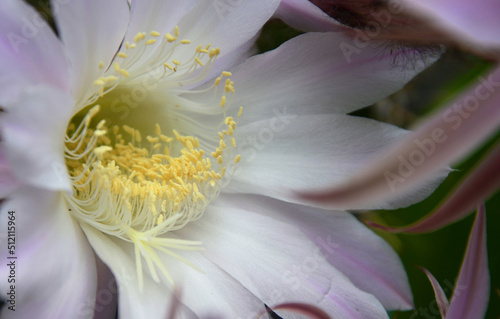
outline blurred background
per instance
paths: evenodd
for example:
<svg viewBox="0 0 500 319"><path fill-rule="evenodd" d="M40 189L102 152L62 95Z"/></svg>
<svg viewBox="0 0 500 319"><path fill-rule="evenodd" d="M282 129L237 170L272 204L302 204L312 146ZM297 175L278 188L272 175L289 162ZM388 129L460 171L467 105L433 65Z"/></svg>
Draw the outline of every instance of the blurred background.
<svg viewBox="0 0 500 319"><path fill-rule="evenodd" d="M406 268L414 295L415 310L411 311L390 313L390 318L407 319L425 318L427 319L440 318L432 288L426 276L417 266L425 267L434 275L450 298L458 274L474 219L474 214L470 214L467 218L432 233L417 235L392 234L377 231L377 233L388 241L399 254ZM402 90L374 105L357 112L352 115L372 118L410 129L429 116L457 94L477 77L492 68L491 63L468 53L449 48L438 61L419 75ZM475 153L462 161L452 165L454 170L437 190L426 200L410 207L392 211L384 211L362 212L364 219L369 219L375 222L392 226L402 226L407 225L421 218L433 210L458 184L471 170L494 144L500 142L500 127L499 132L488 142L478 148ZM496 247L500 240L500 193L496 192L486 203L487 219L487 238L489 265L491 280L491 293L489 306L486 319L500 319L500 249ZM278 20L273 20L266 25L257 43L258 52L273 50L287 40L301 33ZM48 0L28 0L49 22L53 25Z"/></svg>

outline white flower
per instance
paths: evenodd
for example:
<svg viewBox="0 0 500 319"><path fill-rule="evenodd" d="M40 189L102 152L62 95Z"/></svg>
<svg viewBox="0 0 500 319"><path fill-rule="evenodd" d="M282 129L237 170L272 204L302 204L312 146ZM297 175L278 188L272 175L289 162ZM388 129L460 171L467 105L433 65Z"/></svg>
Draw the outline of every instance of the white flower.
<svg viewBox="0 0 500 319"><path fill-rule="evenodd" d="M343 59L339 44L349 40L334 34L307 34L292 40L274 51L249 59L257 32L275 10L279 1L135 1L130 8L125 0L52 1L60 40L33 10L22 1L2 0L0 7L0 102L4 111L1 117L0 194L7 198L2 206L1 233L7 232L7 211L15 211L17 244L16 313L3 309L4 318L88 318L105 310L109 303L98 293L112 289L104 284L96 293L99 268L95 254L107 265L118 281L120 318L165 318L174 287L182 287L183 314L203 316L215 313L229 317L254 317L263 310L264 303L271 306L287 300L316 304L336 318L386 318L385 309L408 309L413 304L404 269L391 248L348 213L309 207L293 196L291 190L316 188L345 180L404 131L382 123L346 115L398 89L418 71L390 69L392 57L380 50L367 49L348 65ZM391 208L409 204L426 196L432 187L428 186L377 206ZM5 299L10 287L2 280L2 292ZM6 278L6 268L2 264L1 277ZM3 262L7 251L1 248Z"/></svg>

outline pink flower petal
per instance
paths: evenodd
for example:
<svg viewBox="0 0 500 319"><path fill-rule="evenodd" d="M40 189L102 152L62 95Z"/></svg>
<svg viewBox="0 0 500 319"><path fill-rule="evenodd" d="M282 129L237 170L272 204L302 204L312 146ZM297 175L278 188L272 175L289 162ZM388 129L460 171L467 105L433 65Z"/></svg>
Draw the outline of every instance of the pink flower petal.
<svg viewBox="0 0 500 319"><path fill-rule="evenodd" d="M500 27L500 19L498 19L498 13L500 10L500 2L495 0L481 0L477 1L463 0L405 0L401 2L413 11L412 13L426 18L429 23L434 25L449 34L453 38L476 49L495 49L499 54L500 44L500 39L497 32Z"/></svg>
<svg viewBox="0 0 500 319"><path fill-rule="evenodd" d="M476 218L469 241L466 253L454 291L447 314L446 319L470 319L483 318L488 306L490 286L490 277L488 267L486 240L486 223L485 208L482 204L478 209Z"/></svg>
<svg viewBox="0 0 500 319"><path fill-rule="evenodd" d="M323 32L332 31L338 31L347 29L340 24L340 23L330 17L323 11L308 0L282 0L274 16L282 20L293 27L303 31L319 31Z"/></svg>
<svg viewBox="0 0 500 319"><path fill-rule="evenodd" d="M494 132L500 123L500 91L496 88L500 87L500 68L496 68L492 73L485 77L479 77L479 85L469 90L454 103L444 110L430 119L414 133L403 139L386 155L382 157L366 170L361 172L350 181L342 186L322 192L298 195L303 198L326 206L343 207L352 207L354 203L359 206L384 198L391 198L421 184L423 180L435 174L444 168L450 162L458 160L474 149Z"/></svg>
<svg viewBox="0 0 500 319"><path fill-rule="evenodd" d="M500 187L500 167L498 164L500 161L500 148L498 145L495 150L489 154L487 157L465 180L444 202L438 209L421 220L409 226L401 228L395 228L371 224L370 225L377 228L392 232L418 233L425 232L429 232L441 228L458 220L468 215L477 205L485 200Z"/></svg>
<svg viewBox="0 0 500 319"><path fill-rule="evenodd" d="M470 236L466 254L463 261L457 282L455 286L451 303L449 304L444 292L438 282L430 272L423 268L422 269L428 277L433 287L442 318L447 319L471 319L482 318L486 312L488 304L490 285L486 246L486 233L485 210L484 203L478 209L475 222Z"/></svg>
<svg viewBox="0 0 500 319"><path fill-rule="evenodd" d="M449 306L449 302L442 288L436 279L428 270L424 268L419 268L423 271L424 271L430 281L434 291L437 302L438 307L440 311L442 318L446 318L446 314L448 310Z"/></svg>

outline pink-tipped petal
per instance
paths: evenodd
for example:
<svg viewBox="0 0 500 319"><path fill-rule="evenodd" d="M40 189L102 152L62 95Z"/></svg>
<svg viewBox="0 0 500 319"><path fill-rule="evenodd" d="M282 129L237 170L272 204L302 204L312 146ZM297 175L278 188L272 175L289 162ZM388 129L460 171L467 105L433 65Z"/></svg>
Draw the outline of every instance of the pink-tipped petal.
<svg viewBox="0 0 500 319"><path fill-rule="evenodd" d="M497 31L500 27L500 21L497 14L500 10L500 2L493 0L481 0L477 1L463 0L406 0L401 3L408 7L412 13L427 19L429 23L448 33L453 38L476 49L493 49L498 51L500 48L500 39Z"/></svg>
<svg viewBox="0 0 500 319"><path fill-rule="evenodd" d="M308 0L282 0L274 16L282 20L294 28L304 31L322 32L335 31L341 31L347 29Z"/></svg>
<svg viewBox="0 0 500 319"><path fill-rule="evenodd" d="M257 194L274 197L286 201L307 204L307 202L298 200L291 191L319 191L333 184L341 185L347 182L360 171L370 166L372 160L383 154L407 132L391 125L369 119L339 114L282 116L267 120L257 121L247 125L241 125L239 132L247 138L239 142L238 151L242 157L241 165L235 173L227 192ZM424 186L387 201L382 198L378 202L365 206L354 203L348 207L329 207L335 209L391 209L408 206L425 199L447 175L442 174L436 178L427 180ZM284 155L287 161L281 160Z"/></svg>
<svg viewBox="0 0 500 319"><path fill-rule="evenodd" d="M442 318L446 318L446 314L448 310L449 306L449 302L442 288L434 276L428 270L424 268L420 268L427 276L430 281L434 291L438 307L440 311Z"/></svg>
<svg viewBox="0 0 500 319"><path fill-rule="evenodd" d="M385 198L389 199L420 184L424 179L428 178L444 168L451 162L458 160L474 149L494 132L500 123L500 90L500 68L496 68L492 73L485 77L479 77L479 85L469 90L450 106L430 119L415 132L402 140L392 150L382 157L366 170L361 172L349 182L339 187L322 192L300 194L299 196L313 202L336 207L348 207L354 204L361 205Z"/></svg>
<svg viewBox="0 0 500 319"><path fill-rule="evenodd" d="M486 240L486 223L485 208L482 204L478 209L476 218L469 241L466 253L454 291L447 314L446 319L470 319L483 318L486 312L489 300L490 284L490 277L488 267Z"/></svg>
<svg viewBox="0 0 500 319"><path fill-rule="evenodd" d="M500 147L497 146L477 168L473 170L461 185L441 204L437 210L413 224L402 228L395 228L371 224L369 225L392 232L419 233L432 231L441 228L458 220L470 214L474 207L485 200L500 187L500 167L498 164L500 160Z"/></svg>

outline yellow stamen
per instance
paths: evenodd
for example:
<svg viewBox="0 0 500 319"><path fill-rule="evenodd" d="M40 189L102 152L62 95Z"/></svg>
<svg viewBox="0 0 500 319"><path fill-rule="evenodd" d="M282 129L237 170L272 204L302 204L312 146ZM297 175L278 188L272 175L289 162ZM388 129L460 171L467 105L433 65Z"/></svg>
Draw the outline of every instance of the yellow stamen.
<svg viewBox="0 0 500 319"><path fill-rule="evenodd" d="M174 42L176 39L177 38L171 35L172 34L167 33L166 35L165 33L165 38L166 38L168 42Z"/></svg>

